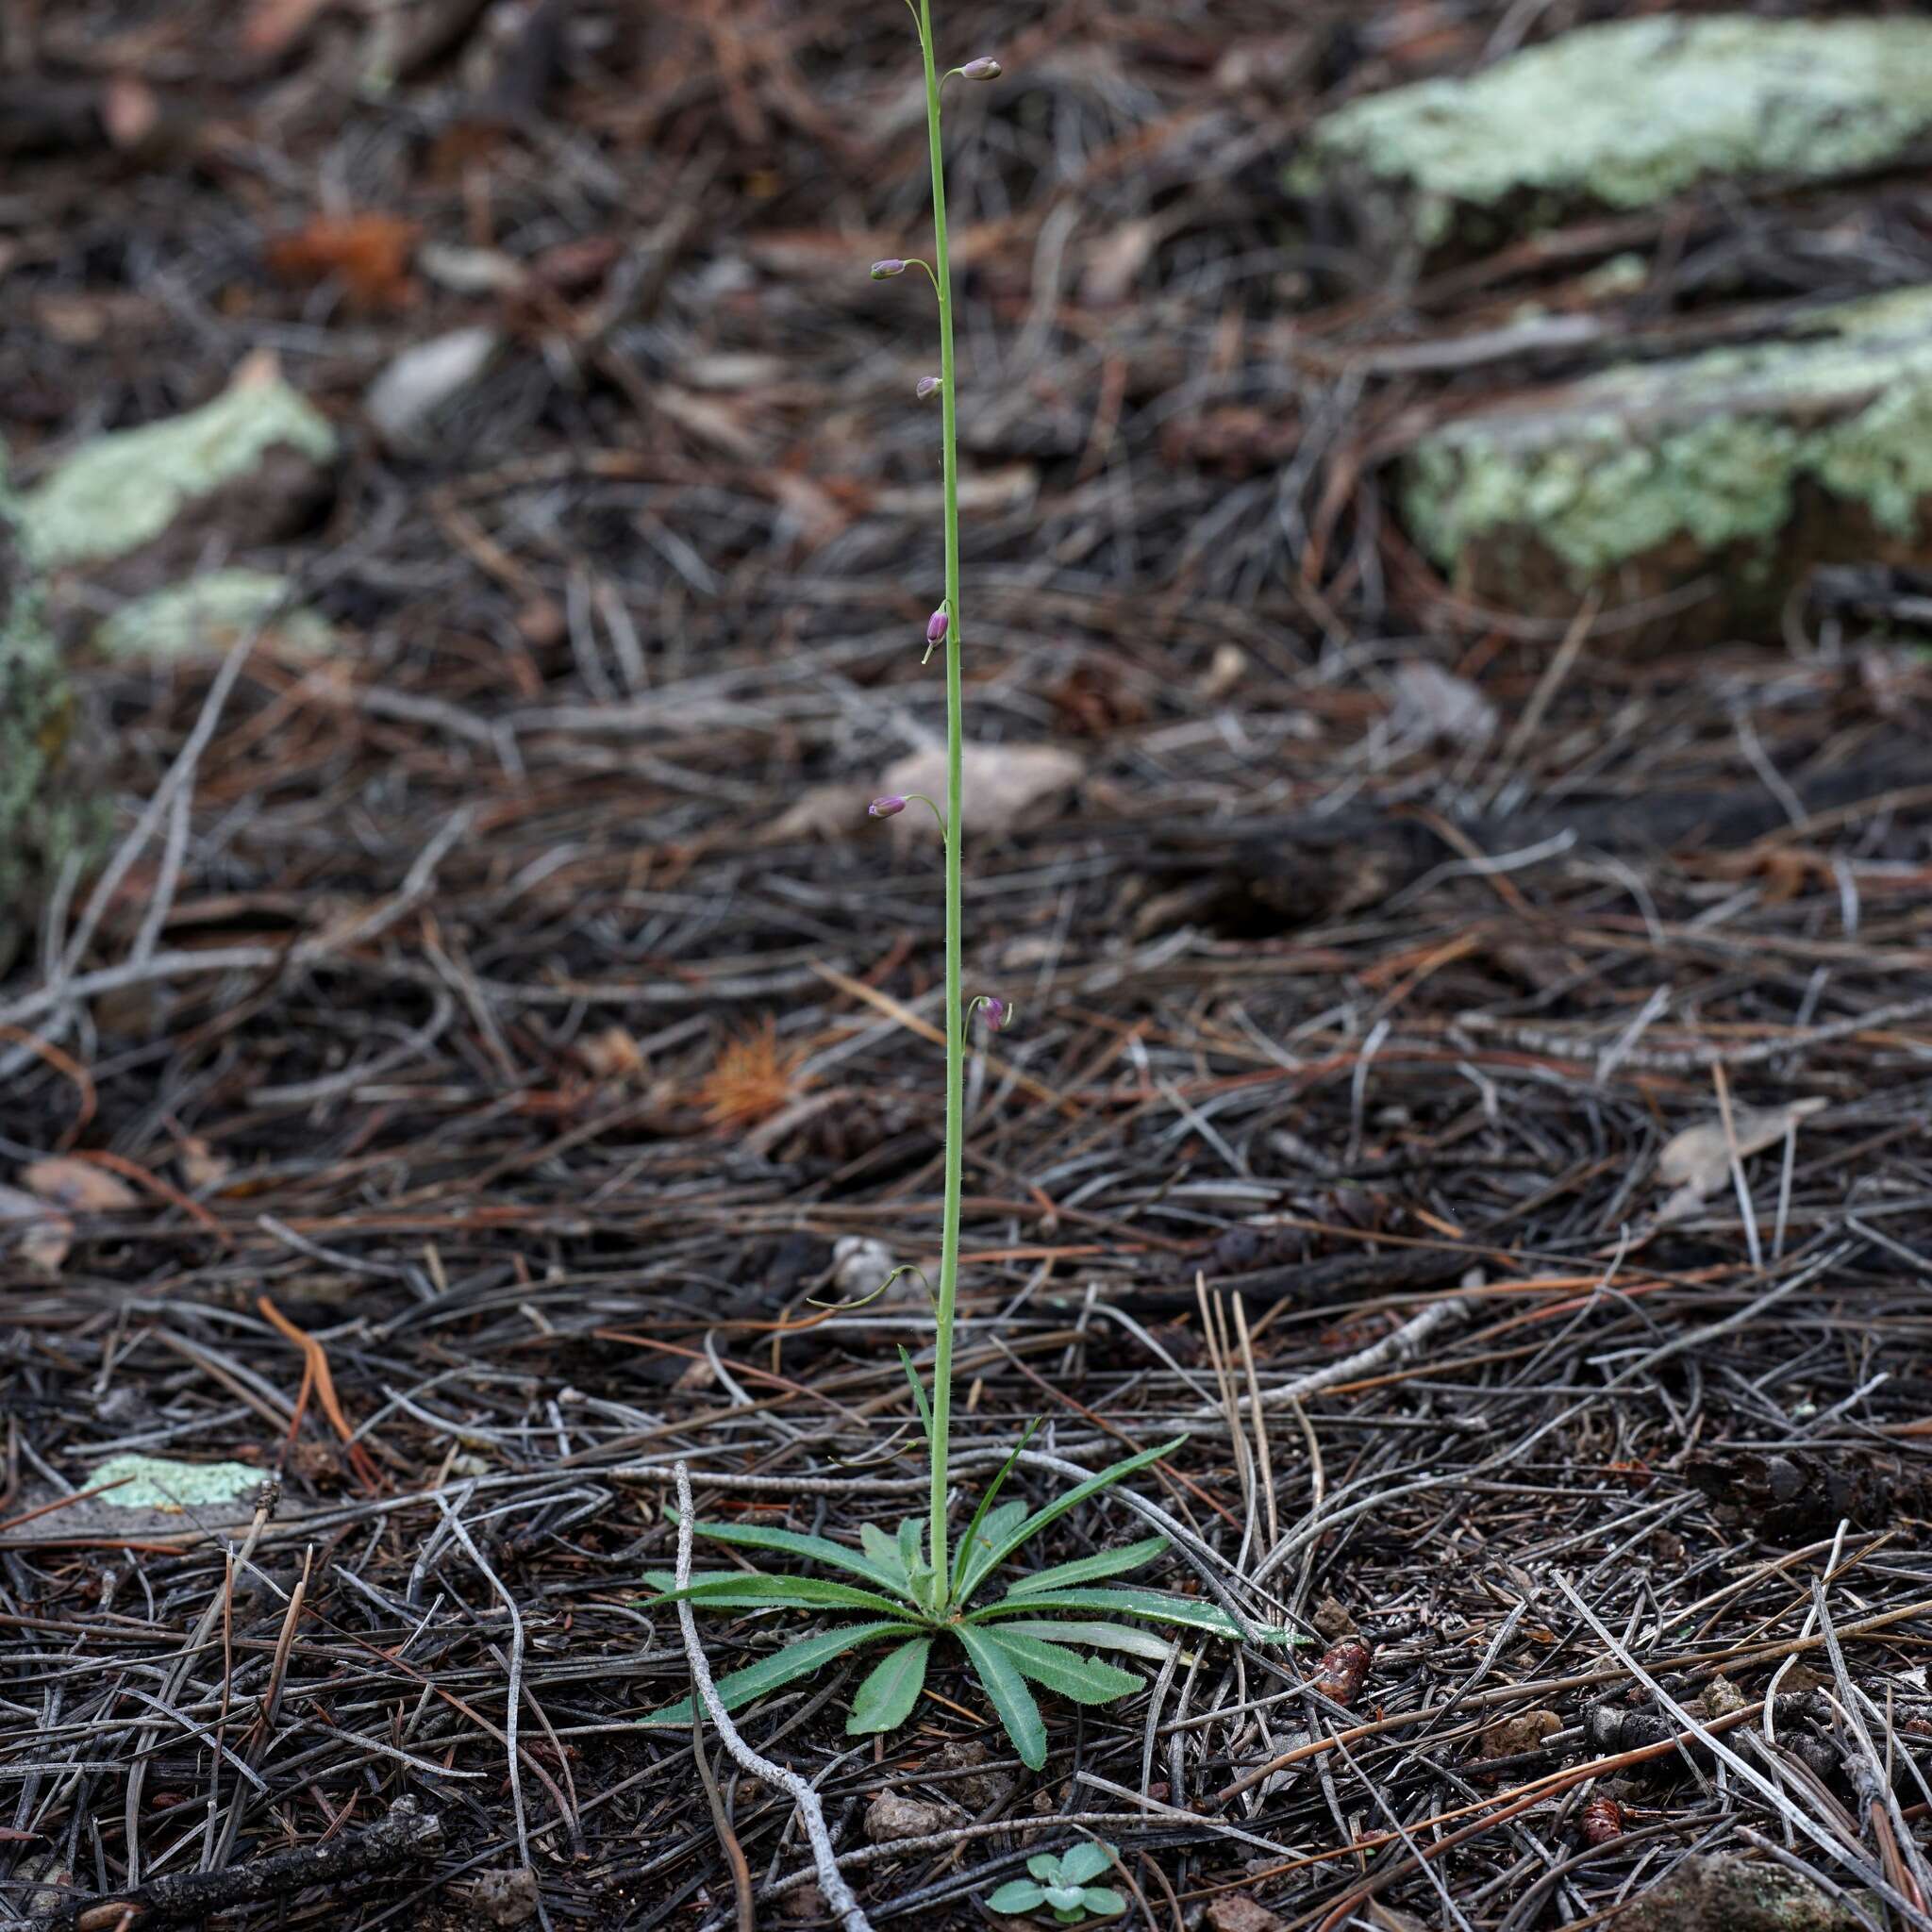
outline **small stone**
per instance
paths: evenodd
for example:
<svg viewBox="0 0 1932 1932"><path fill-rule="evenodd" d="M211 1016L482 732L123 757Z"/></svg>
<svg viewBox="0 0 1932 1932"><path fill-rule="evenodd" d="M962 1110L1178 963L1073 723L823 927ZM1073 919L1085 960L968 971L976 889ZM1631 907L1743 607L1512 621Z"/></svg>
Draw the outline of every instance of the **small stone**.
<svg viewBox="0 0 1932 1932"><path fill-rule="evenodd" d="M1311 1620L1318 1634L1331 1643L1341 1637L1357 1634L1357 1626L1352 1615L1341 1602L1331 1595L1325 1595L1319 1600Z"/></svg>
<svg viewBox="0 0 1932 1932"><path fill-rule="evenodd" d="M969 833L993 836L1045 820L1052 803L1074 787L1084 770L1084 761L1075 755L1053 744L967 744L962 753L963 822ZM901 758L885 772L879 791L895 795L924 794L946 802L948 760L942 745ZM930 814L922 810L898 822L908 838L938 837L938 828Z"/></svg>
<svg viewBox="0 0 1932 1932"><path fill-rule="evenodd" d="M1411 658L1397 666L1392 677L1395 698L1389 718L1390 730L1399 739L1478 750L1493 737L1499 722L1495 705L1475 686L1468 680L1426 659Z"/></svg>
<svg viewBox="0 0 1932 1932"><path fill-rule="evenodd" d="M1705 1717L1712 1719L1723 1718L1745 1707L1751 1701L1727 1678L1720 1674L1711 1679L1696 1702Z"/></svg>
<svg viewBox="0 0 1932 1932"><path fill-rule="evenodd" d="M1222 1896L1208 1907L1205 1922L1211 1932L1286 1932L1287 1922L1245 1893Z"/></svg>
<svg viewBox="0 0 1932 1932"><path fill-rule="evenodd" d="M1547 1738L1563 1728L1562 1718L1553 1710L1540 1707L1507 1718L1489 1728L1482 1736L1480 1755L1484 1759L1512 1757L1537 1750Z"/></svg>
<svg viewBox="0 0 1932 1932"><path fill-rule="evenodd" d="M838 1299L850 1300L875 1293L896 1266L891 1250L883 1243L868 1237L848 1235L840 1237L834 1241L831 1285ZM893 1287L905 1294L919 1292L918 1276L905 1274Z"/></svg>
<svg viewBox="0 0 1932 1932"><path fill-rule="evenodd" d="M808 1921L828 1918L829 1912L824 1896L816 1883L807 1882L786 1893L777 1901L780 1916L789 1920Z"/></svg>
<svg viewBox="0 0 1932 1932"><path fill-rule="evenodd" d="M1803 1875L1775 1864L1734 1855L1711 1857L1692 1853L1661 1878L1651 1882L1619 1916L1620 1932L1847 1932L1868 1924Z"/></svg>
<svg viewBox="0 0 1932 1932"><path fill-rule="evenodd" d="M1008 1801L1017 1784L1011 1774L997 1771L976 1772L973 1774L947 1780L945 1789L958 1793L963 1804L976 1813ZM974 1740L958 1740L941 1746L928 1761L933 1772L958 1772L991 1764L993 1755L984 1743Z"/></svg>
<svg viewBox="0 0 1932 1932"><path fill-rule="evenodd" d="M485 1872L467 1887L469 1900L481 1918L491 1926L507 1929L520 1926L537 1915L539 1904L538 1876L530 1867L515 1867Z"/></svg>
<svg viewBox="0 0 1932 1932"><path fill-rule="evenodd" d="M865 1828L868 1839L877 1844L930 1836L959 1823L959 1814L948 1806L919 1800L896 1792L882 1791L874 1798L865 1814Z"/></svg>
<svg viewBox="0 0 1932 1932"><path fill-rule="evenodd" d="M386 367L372 385L365 399L365 411L384 441L394 450L410 454L425 446L434 417L482 375L501 346L502 335L492 326L479 325L455 330L403 350Z"/></svg>

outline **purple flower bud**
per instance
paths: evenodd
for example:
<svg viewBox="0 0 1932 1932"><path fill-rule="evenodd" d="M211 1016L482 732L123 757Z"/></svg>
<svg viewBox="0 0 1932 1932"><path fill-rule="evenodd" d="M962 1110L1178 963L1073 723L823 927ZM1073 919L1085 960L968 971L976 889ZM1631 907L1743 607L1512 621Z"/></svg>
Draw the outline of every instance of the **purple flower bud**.
<svg viewBox="0 0 1932 1932"><path fill-rule="evenodd" d="M870 815L876 818L888 818L896 815L904 810L908 802L907 798L901 795L883 795L873 800L868 808Z"/></svg>
<svg viewBox="0 0 1932 1932"><path fill-rule="evenodd" d="M874 262L870 272L872 279L880 280L895 277L904 274L908 265L906 260L898 258L886 258Z"/></svg>
<svg viewBox="0 0 1932 1932"><path fill-rule="evenodd" d="M984 995L977 1001L984 1019L990 1030L997 1032L1005 1026L1011 1015L1011 1007L997 995Z"/></svg>
<svg viewBox="0 0 1932 1932"><path fill-rule="evenodd" d="M949 629L949 612L942 608L934 611L929 619L925 634L928 646L938 645L945 640Z"/></svg>
<svg viewBox="0 0 1932 1932"><path fill-rule="evenodd" d="M943 388L943 378L938 375L929 375L920 378L916 386L915 393L919 399L925 400L938 393Z"/></svg>
<svg viewBox="0 0 1932 1932"><path fill-rule="evenodd" d="M968 62L959 70L963 77L975 81L998 78L1003 71L998 60L991 57L979 57Z"/></svg>

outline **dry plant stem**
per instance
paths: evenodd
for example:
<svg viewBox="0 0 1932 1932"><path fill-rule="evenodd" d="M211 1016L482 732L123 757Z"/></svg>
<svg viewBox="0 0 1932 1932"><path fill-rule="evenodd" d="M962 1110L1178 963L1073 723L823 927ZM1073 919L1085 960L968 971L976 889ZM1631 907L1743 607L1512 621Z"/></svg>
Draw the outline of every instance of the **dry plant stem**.
<svg viewBox="0 0 1932 1932"><path fill-rule="evenodd" d="M794 1800L814 1860L819 1885L829 1908L849 1932L873 1932L872 1926L840 1871L817 1791L797 1774L758 1756L742 1739L719 1698L699 1638L690 1599L679 1598L677 1614L695 1694L734 1760L754 1776L789 1793ZM691 1579L694 1510L686 1465L680 1462L674 1470L680 1513L675 1573L677 1590L687 1589Z"/></svg>
<svg viewBox="0 0 1932 1932"><path fill-rule="evenodd" d="M440 1817L423 1812L414 1798L406 1795L394 1801L385 1818L373 1825L316 1843L276 1853L253 1862L217 1871L166 1874L133 1891L54 1915L48 1928L69 1927L75 1932L109 1932L168 1921L203 1921L211 1913L277 1896L291 1897L308 1888L389 1872L411 1860L431 1857L442 1848L444 1833Z"/></svg>
<svg viewBox="0 0 1932 1932"><path fill-rule="evenodd" d="M1291 1382L1254 1394L1231 1396L1232 1408L1237 1412L1253 1409L1257 1403L1262 1407L1288 1407L1321 1390L1343 1383L1392 1360L1411 1359L1432 1335L1475 1312L1470 1301L1447 1298L1427 1305L1407 1322L1374 1342L1347 1357L1310 1372ZM1208 1406L1190 1414L1189 1422L1228 1422L1224 1411Z"/></svg>

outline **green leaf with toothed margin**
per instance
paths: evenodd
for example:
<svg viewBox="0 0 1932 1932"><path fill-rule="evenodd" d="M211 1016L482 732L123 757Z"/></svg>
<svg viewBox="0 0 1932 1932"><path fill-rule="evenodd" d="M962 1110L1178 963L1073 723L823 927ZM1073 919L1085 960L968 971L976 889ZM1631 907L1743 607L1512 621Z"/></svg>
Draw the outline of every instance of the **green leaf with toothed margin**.
<svg viewBox="0 0 1932 1932"><path fill-rule="evenodd" d="M1047 1733L1039 1707L1022 1673L1007 1650L990 1640L989 1633L967 1623L954 1626L973 1663L974 1669L1019 1757L1028 1768L1037 1771L1044 1767L1047 1752Z"/></svg>
<svg viewBox="0 0 1932 1932"><path fill-rule="evenodd" d="M860 1576L896 1594L905 1593L905 1579L898 1572L827 1538L757 1525L715 1524L695 1525L696 1535L732 1545L772 1550L796 1556Z"/></svg>
<svg viewBox="0 0 1932 1932"><path fill-rule="evenodd" d="M790 1643L770 1657L718 1679L715 1686L727 1710L736 1709L770 1690L794 1679L815 1674L827 1663L854 1648L892 1636L903 1636L906 1625L895 1621L846 1625L797 1643ZM691 1724L693 1704L689 1696L675 1705L642 1718L640 1723L650 1727Z"/></svg>
<svg viewBox="0 0 1932 1932"><path fill-rule="evenodd" d="M972 1564L960 1592L969 1596L978 1584L1019 1547L1083 1501L1169 1455L1181 1446L1187 1439L1183 1435L1154 1448L1138 1453L1080 1483L1022 1521Z"/></svg>
<svg viewBox="0 0 1932 1932"><path fill-rule="evenodd" d="M694 1576L688 1587L678 1590L674 1574L648 1573L645 1580L663 1592L649 1600L649 1607L689 1599L695 1607L791 1607L860 1609L907 1622L922 1621L907 1606L874 1592L815 1577L768 1574L760 1572L724 1572Z"/></svg>
<svg viewBox="0 0 1932 1932"><path fill-rule="evenodd" d="M1043 1590L1077 1587L1143 1567L1170 1547L1166 1537L1157 1535L1130 1544L1065 1562L1021 1577L1008 1586L1008 1596Z"/></svg>
<svg viewBox="0 0 1932 1932"><path fill-rule="evenodd" d="M849 1735L889 1732L902 1724L910 1714L924 1687L932 1640L922 1636L905 1642L887 1655L858 1686L845 1728Z"/></svg>
<svg viewBox="0 0 1932 1932"><path fill-rule="evenodd" d="M1206 1632L1239 1641L1243 1636L1239 1626L1219 1607L1197 1600L1140 1588L1102 1588L1068 1591L1031 1591L1010 1594L967 1614L970 1622L983 1622L1015 1615L1037 1616L1053 1611L1090 1612L1107 1615L1128 1615ZM1262 1632L1269 1641L1289 1641L1288 1633Z"/></svg>
<svg viewBox="0 0 1932 1932"><path fill-rule="evenodd" d="M987 1627L983 1636L999 1648L1024 1675L1058 1695L1082 1704L1106 1704L1142 1689L1142 1679L1131 1672L1041 1638L1015 1633L1002 1624Z"/></svg>

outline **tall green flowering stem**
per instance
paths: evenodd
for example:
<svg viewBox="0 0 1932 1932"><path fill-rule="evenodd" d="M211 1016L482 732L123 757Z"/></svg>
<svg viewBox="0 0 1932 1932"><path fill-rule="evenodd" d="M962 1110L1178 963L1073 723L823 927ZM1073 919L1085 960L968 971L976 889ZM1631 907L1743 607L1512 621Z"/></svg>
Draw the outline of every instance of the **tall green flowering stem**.
<svg viewBox="0 0 1932 1932"><path fill-rule="evenodd" d="M958 1283L963 1172L965 1024L962 977L963 741L956 376L951 278L945 205L940 76L936 64L929 0L919 0L919 25L924 64L935 240L933 272L940 326L944 515L944 607L949 622L943 646L947 723L947 836L944 841L945 998L945 1109L941 1243L931 1405L929 1557L937 1603L951 1597L947 1500L953 1338Z"/></svg>
<svg viewBox="0 0 1932 1932"><path fill-rule="evenodd" d="M919 1705L935 1645L958 1646L1024 1764L1038 1772L1047 1764L1050 1736L1031 1685L1084 1704L1107 1704L1141 1689L1142 1678L1090 1650L1168 1661L1169 1642L1118 1617L1240 1640L1247 1627L1219 1607L1156 1590L1112 1584L1158 1558L1169 1545L1159 1534L1026 1573L995 1599L987 1594L996 1574L1066 1513L1174 1452L1185 1437L1134 1453L1037 1508L997 1495L1026 1453L1030 1426L987 1485L955 1553L948 1526L948 1454L962 1197L966 1029L975 1016L992 1033L1011 1024L1014 1007L998 993L963 997L963 726L956 367L941 117L941 89L954 75L973 83L1000 77L1000 62L984 55L942 75L936 63L929 0L905 0L920 34L926 95L935 251L932 262L889 258L872 264L874 280L895 279L916 266L928 275L938 302L941 372L919 378L916 395L941 398L945 597L925 623L926 656L942 649L948 724L945 807L921 793L874 797L869 814L889 819L922 802L941 820L944 861L946 1032L942 1224L931 1395L906 1353L901 1352L929 1448L929 1517L908 1516L891 1538L872 1523L861 1526L860 1546L758 1522L692 1524L688 1491L679 1490L685 1530L737 1548L779 1552L837 1573L837 1579L738 1567L692 1574L683 1539L678 1571L646 1573L658 1602L722 1610L824 1609L841 1613L839 1625L785 1645L717 1682L710 1693L693 1644L693 1679L707 1705L732 1710L867 1646L891 1645L852 1693L845 1725L849 1736L882 1735L906 1725ZM1074 1917L1120 1913L1118 1894L1087 1882L1106 1866L1107 1855L1091 1846L1030 1861L1037 1884L1006 1888ZM695 1707L690 1698L647 1719L654 1724L691 1724ZM900 1267L861 1302L874 1298L913 1267Z"/></svg>

